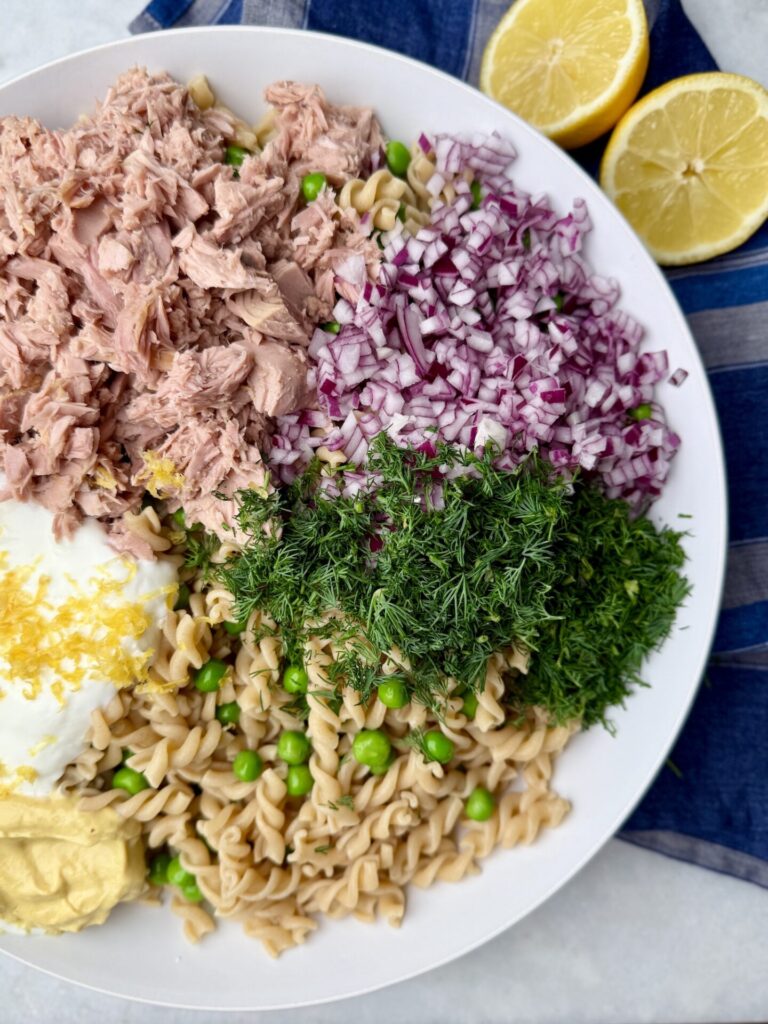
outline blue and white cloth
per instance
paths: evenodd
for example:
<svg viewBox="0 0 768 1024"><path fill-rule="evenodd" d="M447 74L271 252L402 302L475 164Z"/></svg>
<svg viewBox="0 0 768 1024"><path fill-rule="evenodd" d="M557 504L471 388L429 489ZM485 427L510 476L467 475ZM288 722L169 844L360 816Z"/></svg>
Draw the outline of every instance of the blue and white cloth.
<svg viewBox="0 0 768 1024"><path fill-rule="evenodd" d="M768 224L737 251L697 266L673 270L667 275L702 352L719 412L726 453L730 492L730 553L723 606L710 664L691 714L668 763L620 834L630 842L768 886L768 514ZM368 4L337 0L153 0L131 25L133 32L206 24L247 24L278 25L341 34L402 52L476 83L483 47L510 0L390 0L371 17ZM680 75L716 69L715 62L683 12L679 0L646 0L651 34L651 62L643 91ZM605 139L574 155L594 174Z"/></svg>

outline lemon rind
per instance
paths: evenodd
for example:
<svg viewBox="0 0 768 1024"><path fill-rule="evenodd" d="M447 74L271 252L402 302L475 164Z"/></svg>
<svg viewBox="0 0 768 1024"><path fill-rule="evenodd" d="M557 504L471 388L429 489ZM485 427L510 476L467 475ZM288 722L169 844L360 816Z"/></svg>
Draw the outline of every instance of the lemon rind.
<svg viewBox="0 0 768 1024"><path fill-rule="evenodd" d="M574 148L592 141L609 130L619 120L615 112L618 99L626 98L620 105L621 117L637 94L647 71L649 56L648 26L642 0L627 0L626 18L632 22L633 34L632 43L616 67L616 72L611 86L591 103L580 105L559 121L542 124L531 124L534 128L565 148ZM482 58L479 81L480 89L497 102L501 102L494 94L490 79L496 50L500 41L512 27L523 5L532 0L519 0L504 15L487 44Z"/></svg>
<svg viewBox="0 0 768 1024"><path fill-rule="evenodd" d="M633 128L650 112L664 108L669 100L690 90L692 83L700 91L711 91L728 87L754 95L762 107L757 116L768 116L768 91L759 83L747 77L733 73L716 71L686 75L660 86L634 104L617 123L601 161L599 180L602 188L614 203L620 194L615 187L614 172L619 157L632 147L627 145ZM697 263L728 253L739 246L758 230L768 217L768 188L763 202L743 218L738 230L716 241L688 248L661 249L653 245L628 221L656 261L663 266L679 266Z"/></svg>

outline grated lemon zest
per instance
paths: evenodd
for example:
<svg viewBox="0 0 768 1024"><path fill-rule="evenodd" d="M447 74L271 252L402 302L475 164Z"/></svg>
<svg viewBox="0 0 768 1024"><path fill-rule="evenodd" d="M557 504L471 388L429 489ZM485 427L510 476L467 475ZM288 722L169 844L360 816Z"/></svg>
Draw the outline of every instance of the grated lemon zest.
<svg viewBox="0 0 768 1024"><path fill-rule="evenodd" d="M72 583L72 594L61 604L53 604L48 597L50 578L42 574L36 577L37 563L9 568L7 551L0 550L0 662L4 663L4 674L21 683L23 697L33 701L46 687L61 705L65 703L67 693L79 690L85 677L95 677L110 682L118 689L147 680L151 651L129 651L124 642L139 641L151 623L144 604L153 595L145 595L130 603L121 598L126 579L110 575L109 562L84 584ZM131 561L125 560L130 575L137 570Z"/></svg>
<svg viewBox="0 0 768 1024"><path fill-rule="evenodd" d="M184 483L184 477L175 464L170 458L160 456L156 451L147 450L141 453L144 462L144 466L135 477L135 482L145 484L147 490L156 498L162 498L172 491L180 489Z"/></svg>
<svg viewBox="0 0 768 1024"><path fill-rule="evenodd" d="M29 749L28 754L31 758L35 758L45 749L56 742L56 737L51 734L46 734L39 742Z"/></svg>
<svg viewBox="0 0 768 1024"><path fill-rule="evenodd" d="M25 783L33 783L38 777L38 773L36 769L31 766L21 766L16 768L13 775L9 781L0 781L0 799L10 796L21 786ZM5 779L10 775L5 766L0 761L0 778Z"/></svg>
<svg viewBox="0 0 768 1024"><path fill-rule="evenodd" d="M139 684L135 687L135 692L141 694L159 694L176 693L182 684L178 682L162 680L150 672L149 677L146 681Z"/></svg>
<svg viewBox="0 0 768 1024"><path fill-rule="evenodd" d="M117 491L118 486L117 481L112 473L104 465L98 465L92 473L92 480L96 486L109 491Z"/></svg>

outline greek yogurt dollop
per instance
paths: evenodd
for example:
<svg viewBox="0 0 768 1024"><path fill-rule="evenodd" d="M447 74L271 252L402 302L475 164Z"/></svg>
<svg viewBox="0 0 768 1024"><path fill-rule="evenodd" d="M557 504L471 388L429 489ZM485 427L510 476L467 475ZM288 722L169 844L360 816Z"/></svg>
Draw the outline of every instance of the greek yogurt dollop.
<svg viewBox="0 0 768 1024"><path fill-rule="evenodd" d="M84 522L70 539L56 541L52 528L53 514L38 504L8 500L0 503L0 792L42 796L53 793L66 765L84 750L92 711L107 705L121 686L130 685L145 671L176 588L176 570L166 562L142 560L116 554L97 524Z"/></svg>

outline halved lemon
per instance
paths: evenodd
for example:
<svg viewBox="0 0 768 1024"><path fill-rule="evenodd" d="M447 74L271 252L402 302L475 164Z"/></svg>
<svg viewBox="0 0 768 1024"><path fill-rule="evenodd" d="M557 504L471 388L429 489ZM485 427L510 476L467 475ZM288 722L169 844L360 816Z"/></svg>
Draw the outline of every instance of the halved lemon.
<svg viewBox="0 0 768 1024"><path fill-rule="evenodd" d="M642 0L517 0L504 16L486 46L481 67L480 88L567 149L589 143L615 125L637 95L648 66L648 28Z"/></svg>
<svg viewBox="0 0 768 1024"><path fill-rule="evenodd" d="M599 182L639 234L659 263L667 265L694 263L731 250L755 232L768 216L768 91L750 78L719 72L681 77L653 91L630 109L615 129L603 158Z"/></svg>

